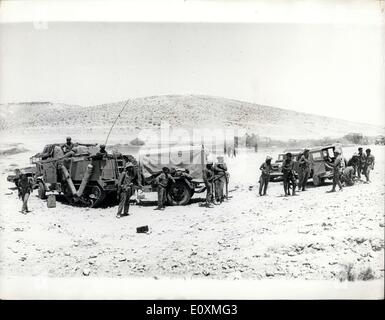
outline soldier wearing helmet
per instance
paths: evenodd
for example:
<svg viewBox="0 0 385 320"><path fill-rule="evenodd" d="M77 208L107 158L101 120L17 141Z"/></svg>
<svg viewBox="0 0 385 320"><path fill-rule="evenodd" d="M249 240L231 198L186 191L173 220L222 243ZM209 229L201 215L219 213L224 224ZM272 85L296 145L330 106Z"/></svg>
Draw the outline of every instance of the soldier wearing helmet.
<svg viewBox="0 0 385 320"><path fill-rule="evenodd" d="M101 144L99 148L99 150L96 154L97 157L105 157L109 156L109 155L106 150L106 145L102 144Z"/></svg>
<svg viewBox="0 0 385 320"><path fill-rule="evenodd" d="M25 214L29 212L30 212L28 208L28 203L29 197L33 190L33 182L31 177L27 177L27 176L24 170L21 170L20 173L19 178L17 181L18 194L20 199L23 203L22 206L21 213Z"/></svg>
<svg viewBox="0 0 385 320"><path fill-rule="evenodd" d="M71 137L68 136L66 139L66 143L62 145L62 149L64 153L65 154L71 151L72 151L72 150L75 145L72 141Z"/></svg>
<svg viewBox="0 0 385 320"><path fill-rule="evenodd" d="M227 187L228 179L227 166L222 155L217 156L217 161L213 166L214 176L215 198L217 204L219 204L223 202L225 198L224 189L226 184Z"/></svg>
<svg viewBox="0 0 385 320"><path fill-rule="evenodd" d="M344 164L344 160L342 157L341 153L342 153L340 149L336 148L334 151L334 155L335 155L333 163L331 163L325 162L325 166L331 168L333 171L333 184L332 188L329 192L335 192L336 186L338 185L341 192L343 188L341 181L341 176L345 166Z"/></svg>
<svg viewBox="0 0 385 320"><path fill-rule="evenodd" d="M366 154L364 166L363 171L366 178L366 182L370 183L370 171L374 169L375 159L375 158L371 153L371 149L366 149Z"/></svg>
<svg viewBox="0 0 385 320"><path fill-rule="evenodd" d="M309 153L309 149L304 149L304 151L300 158L299 163L299 170L298 175L299 181L298 190L302 189L302 191L306 191L306 187L307 183L310 173L310 164Z"/></svg>
<svg viewBox="0 0 385 320"><path fill-rule="evenodd" d="M157 177L155 180L155 184L157 185L158 199L158 204L156 208L153 210L164 210L165 208L167 188L170 182L175 182L174 178L170 175L171 171L168 167L163 167L161 172Z"/></svg>
<svg viewBox="0 0 385 320"><path fill-rule="evenodd" d="M358 154L356 151L352 156L347 163L348 168L349 167L353 167L354 169L354 175L357 176L358 176L358 170L359 172L358 165L359 161Z"/></svg>
<svg viewBox="0 0 385 320"><path fill-rule="evenodd" d="M289 153L286 153L285 159L282 165L283 181L285 196L290 195L290 186L292 186L292 193L293 197L295 195L296 181L294 170L294 163L292 159L292 155L289 151Z"/></svg>
<svg viewBox="0 0 385 320"><path fill-rule="evenodd" d="M259 181L259 195L261 196L265 196L267 192L267 188L270 180L270 175L272 171L272 164L271 166L272 157L268 156L267 155L265 162L262 163L260 167L261 173L261 175Z"/></svg>
<svg viewBox="0 0 385 320"><path fill-rule="evenodd" d="M134 166L131 162L127 162L125 166L125 170L120 174L118 181L118 197L120 201L119 204L118 211L116 217L119 218L123 216L129 216L129 204L131 196L133 195L136 189L140 189L142 188L140 176L138 174L136 170L134 170Z"/></svg>
<svg viewBox="0 0 385 320"><path fill-rule="evenodd" d="M205 167L203 169L203 180L205 184L206 190L206 203L207 207L212 208L213 206L214 201L213 194L214 171L213 170L213 162L212 160L208 160Z"/></svg>
<svg viewBox="0 0 385 320"><path fill-rule="evenodd" d="M357 161L357 167L356 174L359 180L360 178L361 180L361 173L363 173L364 163L365 165L366 160L366 156L363 152L363 148L361 147L358 148Z"/></svg>

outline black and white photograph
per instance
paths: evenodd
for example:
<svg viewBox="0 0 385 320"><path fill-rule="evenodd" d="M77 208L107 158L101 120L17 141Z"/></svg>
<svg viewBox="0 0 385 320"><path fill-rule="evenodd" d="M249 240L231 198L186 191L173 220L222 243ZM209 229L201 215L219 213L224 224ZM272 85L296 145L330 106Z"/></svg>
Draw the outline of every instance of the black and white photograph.
<svg viewBox="0 0 385 320"><path fill-rule="evenodd" d="M157 1L0 1L0 299L384 299L385 138L385 62L384 1ZM155 307L147 312L158 313Z"/></svg>

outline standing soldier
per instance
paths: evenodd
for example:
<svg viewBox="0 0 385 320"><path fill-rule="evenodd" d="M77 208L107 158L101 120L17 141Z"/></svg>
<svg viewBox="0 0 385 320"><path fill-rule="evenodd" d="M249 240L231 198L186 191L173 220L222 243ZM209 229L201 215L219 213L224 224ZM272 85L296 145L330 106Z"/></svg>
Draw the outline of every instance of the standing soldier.
<svg viewBox="0 0 385 320"><path fill-rule="evenodd" d="M365 162L363 170L364 174L366 178L366 182L370 182L370 171L374 169L375 159L375 158L371 153L371 149L366 149L366 153Z"/></svg>
<svg viewBox="0 0 385 320"><path fill-rule="evenodd" d="M203 178L206 188L206 203L207 207L212 208L213 206L213 183L214 179L213 162L208 160L206 166L203 170Z"/></svg>
<svg viewBox="0 0 385 320"><path fill-rule="evenodd" d="M135 191L135 188L142 188L141 181L140 177L139 177L134 169L134 165L130 162L128 162L125 167L125 171L120 174L118 181L118 194L120 201L116 217L118 218L129 215L129 202L131 197ZM123 210L123 215L122 213Z"/></svg>
<svg viewBox="0 0 385 320"><path fill-rule="evenodd" d="M331 164L325 162L325 166L329 167L329 168L333 169L333 183L332 190L328 191L328 193L337 191L335 189L337 185L339 186L339 190L342 191L343 189L342 185L340 180L342 172L344 168L344 161L341 155L341 151L337 149L334 150L335 157L334 162Z"/></svg>
<svg viewBox="0 0 385 320"><path fill-rule="evenodd" d="M303 154L300 158L299 163L299 184L298 188L303 190L301 191L307 191L305 190L310 173L310 166L309 153L309 149L305 149Z"/></svg>
<svg viewBox="0 0 385 320"><path fill-rule="evenodd" d="M161 172L159 176L155 179L155 183L157 184L158 198L158 204L156 208L153 210L164 210L165 208L167 187L170 182L170 181L175 182L175 181L170 174L170 169L167 167L163 167Z"/></svg>
<svg viewBox="0 0 385 320"><path fill-rule="evenodd" d="M358 156L357 163L357 170L356 174L359 180L360 178L361 180L361 175L365 162L365 158L366 158L364 153L363 152L363 148L361 147L358 148L358 153L357 158Z"/></svg>
<svg viewBox="0 0 385 320"><path fill-rule="evenodd" d="M259 195L261 196L265 196L267 192L267 188L270 180L270 174L272 171L272 167L271 163L272 157L268 156L267 155L265 162L260 166L261 174L259 181L260 184L259 189Z"/></svg>
<svg viewBox="0 0 385 320"><path fill-rule="evenodd" d="M227 167L225 163L224 162L224 157L222 156L218 156L217 158L217 162L213 167L214 175L215 197L217 204L223 203L224 199L224 188L227 182Z"/></svg>
<svg viewBox="0 0 385 320"><path fill-rule="evenodd" d="M21 213L25 214L29 212L28 207L28 203L29 197L33 190L33 182L31 177L27 177L24 170L21 170L19 180L18 178L17 183L18 193L19 197L23 203L22 206Z"/></svg>
<svg viewBox="0 0 385 320"><path fill-rule="evenodd" d="M292 155L291 153L287 153L284 161L282 165L283 181L285 196L290 195L290 186L291 184L293 189L292 192L293 197L295 194L296 182L294 170L294 163L292 160Z"/></svg>

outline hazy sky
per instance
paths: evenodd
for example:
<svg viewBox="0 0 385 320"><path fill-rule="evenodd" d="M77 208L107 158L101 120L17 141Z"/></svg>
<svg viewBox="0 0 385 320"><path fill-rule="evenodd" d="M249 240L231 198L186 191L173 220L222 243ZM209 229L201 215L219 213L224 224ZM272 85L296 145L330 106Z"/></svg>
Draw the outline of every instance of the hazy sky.
<svg viewBox="0 0 385 320"><path fill-rule="evenodd" d="M0 24L0 102L39 101L63 102L71 104L90 105L112 102L138 97L166 94L204 94L236 99L289 109L376 124L384 124L384 90L385 86L384 67L384 32L381 26L313 24L207 24L123 23L48 23L48 29L36 29L32 23Z"/></svg>

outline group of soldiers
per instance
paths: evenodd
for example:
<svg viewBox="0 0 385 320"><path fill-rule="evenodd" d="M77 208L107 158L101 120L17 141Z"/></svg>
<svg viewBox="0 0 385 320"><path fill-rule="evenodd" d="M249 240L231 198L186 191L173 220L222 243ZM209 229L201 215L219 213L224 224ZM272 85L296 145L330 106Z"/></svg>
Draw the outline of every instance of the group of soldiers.
<svg viewBox="0 0 385 320"><path fill-rule="evenodd" d="M349 186L353 185L355 180L361 180L362 173L366 179L366 183L370 183L370 172L374 169L375 159L371 152L371 149L366 149L365 155L361 146L355 154L347 162L342 156L342 151L336 148L334 151L334 161L324 161L325 166L333 171L333 183L332 188L329 192L335 192L337 184L341 192L343 189L343 184ZM293 155L289 151L285 156L282 166L283 184L284 192L285 196L296 195L297 180L295 173ZM310 177L311 169L310 167L311 163L309 156L309 149L304 149L303 153L298 160L298 191L306 191L307 182ZM273 157L267 156L265 162L260 166L261 174L259 181L259 195L264 197L267 193L267 189L270 179L270 175L273 170L271 162ZM290 188L292 191L290 194Z"/></svg>
<svg viewBox="0 0 385 320"><path fill-rule="evenodd" d="M224 161L224 156L218 156L215 164L212 160L207 161L205 168L203 170L203 180L205 184L206 190L206 206L211 208L215 205L219 205L220 204L228 199L228 185L229 175L226 163Z"/></svg>
<svg viewBox="0 0 385 320"><path fill-rule="evenodd" d="M344 185L353 185L355 180L361 180L361 175L366 176L366 182L370 183L370 172L374 169L375 159L369 148L364 152L361 146L348 162L342 157L341 150L334 149L334 161L324 161L325 165L333 171L333 186L329 192L335 192L337 185L341 191ZM203 169L203 179L206 189L206 206L210 208L220 204L228 199L228 191L229 173L223 156L218 156L216 163L209 159ZM120 175L117 183L118 187L117 195L119 202L117 218L129 215L130 201L135 192L140 193L143 188L142 182L143 178L140 168L134 156L129 156L124 170ZM296 171L292 153L286 153L282 166L283 186L285 196L296 195L296 187L300 191L306 191L307 182L311 173L311 162L309 156L309 149L305 149L298 160L298 167ZM175 183L174 177L181 175L188 180L192 180L188 170L177 171L173 168L164 167L155 179L158 196L157 206L154 210L165 210L167 189L171 183ZM28 210L28 200L33 188L33 179L29 177L22 170L17 182L19 197L23 203L21 212L25 214ZM261 174L259 180L259 195L264 197L267 193L268 185L270 181L270 175L273 170L272 165L272 157L268 156L260 166ZM66 143L60 146L64 156L71 156L76 145L71 141L71 137L67 137ZM95 156L109 156L104 145L100 145L100 149ZM297 186L296 172L298 175L298 184Z"/></svg>
<svg viewBox="0 0 385 320"><path fill-rule="evenodd" d="M218 156L216 164L209 160L203 170L203 179L207 190L206 197L206 201L205 205L210 208L223 202L228 198L228 182L229 176L223 156ZM119 202L118 211L116 217L119 218L129 215L130 200L135 191L139 192L143 189L141 171L134 157L130 157L125 165L125 169L120 175L118 181L118 196ZM162 170L155 179L154 183L157 188L157 193L158 197L157 206L154 210L164 210L167 199L166 196L169 185L176 182L174 177L180 176L188 180L192 180L188 169L181 171L177 171L173 168L163 167Z"/></svg>

